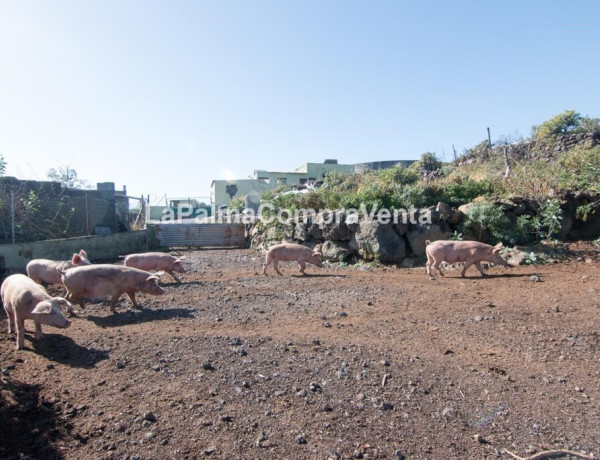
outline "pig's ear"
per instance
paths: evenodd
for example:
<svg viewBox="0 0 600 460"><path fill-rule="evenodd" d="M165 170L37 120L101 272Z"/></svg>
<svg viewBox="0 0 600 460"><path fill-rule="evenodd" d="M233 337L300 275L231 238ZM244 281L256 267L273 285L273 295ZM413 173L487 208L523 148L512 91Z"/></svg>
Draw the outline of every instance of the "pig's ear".
<svg viewBox="0 0 600 460"><path fill-rule="evenodd" d="M322 255L322 245L319 244L314 247L313 254Z"/></svg>
<svg viewBox="0 0 600 460"><path fill-rule="evenodd" d="M82 259L80 255L78 254L73 254L73 256L71 262L74 264L78 264L80 263Z"/></svg>
<svg viewBox="0 0 600 460"><path fill-rule="evenodd" d="M494 246L493 253L497 253L504 247L502 242L500 242Z"/></svg>
<svg viewBox="0 0 600 460"><path fill-rule="evenodd" d="M177 258L179 259L177 260L181 260L180 261L186 258L188 256L181 256Z"/></svg>
<svg viewBox="0 0 600 460"><path fill-rule="evenodd" d="M160 280L159 276L154 275L150 275L152 276L147 277L145 281L148 282L152 282L150 281L156 280L158 282Z"/></svg>
<svg viewBox="0 0 600 460"><path fill-rule="evenodd" d="M82 249L81 251L80 249L79 255L83 258L87 259L87 255L86 251Z"/></svg>
<svg viewBox="0 0 600 460"><path fill-rule="evenodd" d="M160 270L162 271L155 272L151 272L152 275L158 277L162 276L165 272L164 270Z"/></svg>
<svg viewBox="0 0 600 460"><path fill-rule="evenodd" d="M51 313L52 309L52 305L50 301L45 300L38 303L34 309L33 309L32 313L39 314L47 314Z"/></svg>
<svg viewBox="0 0 600 460"><path fill-rule="evenodd" d="M62 297L54 297L53 300L54 300L60 304L64 305L68 307L72 307L71 303L64 298Z"/></svg>

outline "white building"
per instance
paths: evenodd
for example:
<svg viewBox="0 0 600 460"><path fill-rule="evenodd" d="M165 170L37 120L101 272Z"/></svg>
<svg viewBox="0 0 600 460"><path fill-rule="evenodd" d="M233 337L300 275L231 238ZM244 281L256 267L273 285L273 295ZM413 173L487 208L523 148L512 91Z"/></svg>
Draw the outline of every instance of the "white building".
<svg viewBox="0 0 600 460"><path fill-rule="evenodd" d="M345 173L352 173L355 169L354 165L338 164L336 160L325 160L325 163L307 163L301 166L294 171L277 171L255 170L252 179L232 180L213 180L211 186L212 215L215 216L220 207L226 205L234 198L239 197L243 197L248 195L257 197L254 201L258 201L258 197L263 191L274 189L281 185L298 185L313 181L318 181L322 180L327 172L332 171L337 171Z"/></svg>

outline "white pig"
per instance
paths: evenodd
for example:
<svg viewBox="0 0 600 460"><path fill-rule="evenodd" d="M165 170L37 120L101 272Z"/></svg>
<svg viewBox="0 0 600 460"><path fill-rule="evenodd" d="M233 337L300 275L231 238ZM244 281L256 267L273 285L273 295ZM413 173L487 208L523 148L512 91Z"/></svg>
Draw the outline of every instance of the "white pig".
<svg viewBox="0 0 600 460"><path fill-rule="evenodd" d="M186 273L186 272L181 263L184 257L178 258L167 253L155 252L147 252L149 253L131 254L125 257L124 264L126 266L136 268L147 271L154 270L163 270L170 274L174 278L176 282L181 282L173 272L182 273Z"/></svg>
<svg viewBox="0 0 600 460"><path fill-rule="evenodd" d="M83 249L77 254L73 254L71 260L65 261L56 261L44 259L34 259L29 262L26 267L27 275L37 283L41 284L42 280L43 281L49 284L60 284L61 282L60 275L57 269L64 271L75 266L87 265L91 264L87 257L87 253Z"/></svg>
<svg viewBox="0 0 600 460"><path fill-rule="evenodd" d="M76 267L61 272L61 279L67 290L67 299L73 302L78 302L83 309L85 303L82 297L96 297L111 296L111 312L116 313L115 307L121 295L127 293L135 309L142 309L137 303L135 297L135 292L143 292L158 295L164 294L164 290L158 285L159 277L148 272L130 267L107 264L99 264Z"/></svg>
<svg viewBox="0 0 600 460"><path fill-rule="evenodd" d="M320 257L319 251L311 249L302 245L294 243L281 243L270 247L266 254L265 262L263 266L263 271L264 275L267 275L266 269L269 264L273 263L275 269L278 274L282 275L278 268L279 261L293 261L297 262L300 268L300 272L304 275L305 273L306 263L310 263L319 267L323 267Z"/></svg>
<svg viewBox="0 0 600 460"><path fill-rule="evenodd" d="M499 252L503 246L501 242L494 246L475 241L463 241L439 240L432 243L428 239L426 243L427 265L427 273L431 279L435 279L431 273L431 268L437 269L442 277L444 275L442 271L440 265L444 261L448 263L464 262L464 266L461 274L462 278L470 266L474 264L483 277L486 275L481 266L481 262L485 261L504 266L511 266L500 256Z"/></svg>
<svg viewBox="0 0 600 460"><path fill-rule="evenodd" d="M8 276L1 285L0 292L4 308L8 317L8 332L12 335L16 326L17 340L16 350L24 348L25 319L32 319L35 323L35 337L38 341L43 339L42 324L48 325L60 328L67 328L71 322L61 313L60 304L64 304L71 308L70 302L61 297L51 297L43 287L24 275L20 274Z"/></svg>

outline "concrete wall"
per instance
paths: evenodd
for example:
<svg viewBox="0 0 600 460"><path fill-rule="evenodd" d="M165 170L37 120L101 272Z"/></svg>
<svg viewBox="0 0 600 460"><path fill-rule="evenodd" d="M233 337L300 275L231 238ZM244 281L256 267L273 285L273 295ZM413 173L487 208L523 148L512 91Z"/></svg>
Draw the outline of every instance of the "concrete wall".
<svg viewBox="0 0 600 460"><path fill-rule="evenodd" d="M237 189L234 197L242 197L248 194L259 194L263 191L275 188L278 185L271 185L268 181L255 179L246 179L242 180L214 180L212 183L211 197L212 201L212 207L211 211L213 216L215 216L219 206L228 204L231 200L230 196L227 192L227 186L231 185L235 185Z"/></svg>
<svg viewBox="0 0 600 460"><path fill-rule="evenodd" d="M316 180L322 180L324 176L327 172L334 171L345 173L351 173L355 171L354 165L340 164L311 163L307 163L306 168L307 176L316 178Z"/></svg>
<svg viewBox="0 0 600 460"><path fill-rule="evenodd" d="M138 231L118 233L104 236L94 236L13 244L6 244L0 245L0 261L3 261L4 276L15 273L25 273L26 264L32 259L41 258L55 260L66 260L81 249L86 251L91 262L117 258L118 256L147 250L148 239L146 230L138 230Z"/></svg>
<svg viewBox="0 0 600 460"><path fill-rule="evenodd" d="M355 165L355 171L359 173L363 172L367 170L377 170L390 168L394 166L399 165L406 168L413 164L417 160L391 160L389 161L380 161L360 163Z"/></svg>
<svg viewBox="0 0 600 460"><path fill-rule="evenodd" d="M261 170L254 170L254 179L232 180L214 180L212 183L211 193L212 205L212 215L216 215L219 206L226 205L231 201L231 197L227 192L227 186L235 185L238 188L233 198L248 195L258 195L263 191L277 188L280 185L296 185L301 183L301 179L314 180L322 180L326 172L332 171L336 171L349 173L354 171L354 165L315 163L307 163L295 171L289 172L281 172ZM279 179L285 179L281 183Z"/></svg>

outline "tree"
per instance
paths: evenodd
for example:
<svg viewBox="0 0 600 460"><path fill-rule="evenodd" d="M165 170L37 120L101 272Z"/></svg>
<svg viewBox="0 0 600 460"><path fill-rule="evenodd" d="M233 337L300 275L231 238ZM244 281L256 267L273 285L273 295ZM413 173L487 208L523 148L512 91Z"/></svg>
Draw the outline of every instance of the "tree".
<svg viewBox="0 0 600 460"><path fill-rule="evenodd" d="M59 182L66 188L90 188L90 184L85 180L79 179L78 174L73 168L60 166L62 167L52 168L47 172L47 177L51 180Z"/></svg>
<svg viewBox="0 0 600 460"><path fill-rule="evenodd" d="M423 173L429 173L437 170L441 168L442 164L440 160L438 159L436 154L431 152L427 152L422 154L420 161L420 166Z"/></svg>
<svg viewBox="0 0 600 460"><path fill-rule="evenodd" d="M575 133L594 132L600 131L600 119L596 119L584 116L572 110L568 110L555 116L537 126L532 126L532 137L540 139L551 139L559 135Z"/></svg>
<svg viewBox="0 0 600 460"><path fill-rule="evenodd" d="M0 154L0 177L4 176L6 172L6 162L3 156L3 155Z"/></svg>

